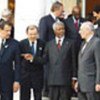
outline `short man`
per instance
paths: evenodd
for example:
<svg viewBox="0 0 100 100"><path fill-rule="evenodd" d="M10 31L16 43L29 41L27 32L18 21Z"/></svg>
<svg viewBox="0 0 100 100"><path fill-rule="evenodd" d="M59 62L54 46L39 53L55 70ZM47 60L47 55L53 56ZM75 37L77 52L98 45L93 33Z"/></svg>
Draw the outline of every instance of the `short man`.
<svg viewBox="0 0 100 100"><path fill-rule="evenodd" d="M21 72L21 98L19 99L24 100L30 100L31 98L30 99L30 94L31 88L33 89L34 93L34 100L42 100L42 96L41 93L42 95L43 81L43 72L44 74L43 67L43 61L42 57L45 44L44 43L44 42L39 39L38 38L38 29L35 25L31 25L27 27L26 31L28 38L23 40L20 42L21 52L22 59L21 60L21 67L22 65Z"/></svg>
<svg viewBox="0 0 100 100"><path fill-rule="evenodd" d="M74 58L75 56L73 47L73 43L70 39L66 38L65 37L65 27L63 23L61 22L55 22L53 25L53 29L55 34L55 38L49 42L48 41L46 48L45 47L45 52L46 56L45 54L48 64L48 80L49 92L50 92L49 94L50 100L70 100L71 94L71 84L73 75L73 71L75 71L75 69L72 69L76 67L73 65L77 65L74 63L76 63Z"/></svg>
<svg viewBox="0 0 100 100"><path fill-rule="evenodd" d="M80 50L79 54L78 65L79 65L78 68L78 83L76 83L75 88L76 89L78 85L79 96L78 94L79 97L79 100L100 100L99 96L100 96L99 92L100 90L100 53L99 55L100 49L100 42L99 38L95 37L94 34L94 25L90 22L84 22L80 28L80 31L79 31L82 38L83 39L85 40L85 44L83 41L83 43Z"/></svg>
<svg viewBox="0 0 100 100"><path fill-rule="evenodd" d="M1 100L13 100L13 91L15 92L19 89L20 85L19 86L20 78L20 52L19 43L15 40L11 38L10 39L11 29L12 25L8 22L1 22L0 25L0 88Z"/></svg>

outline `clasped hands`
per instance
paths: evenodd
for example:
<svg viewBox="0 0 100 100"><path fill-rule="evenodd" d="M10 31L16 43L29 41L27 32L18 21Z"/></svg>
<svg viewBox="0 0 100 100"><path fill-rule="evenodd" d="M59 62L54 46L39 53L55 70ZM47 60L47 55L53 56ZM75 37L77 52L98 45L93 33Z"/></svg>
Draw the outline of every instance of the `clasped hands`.
<svg viewBox="0 0 100 100"><path fill-rule="evenodd" d="M33 60L34 57L33 56L31 53L24 53L26 54L21 54L22 57L24 57L24 59L29 61Z"/></svg>

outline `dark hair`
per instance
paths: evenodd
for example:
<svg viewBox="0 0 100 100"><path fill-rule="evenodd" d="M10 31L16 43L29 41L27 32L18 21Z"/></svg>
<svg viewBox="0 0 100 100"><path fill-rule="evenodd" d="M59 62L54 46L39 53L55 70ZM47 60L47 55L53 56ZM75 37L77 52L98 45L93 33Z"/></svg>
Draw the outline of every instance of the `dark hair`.
<svg viewBox="0 0 100 100"><path fill-rule="evenodd" d="M100 11L100 5L96 5L96 7L95 5L93 11L96 11L94 12L99 13Z"/></svg>
<svg viewBox="0 0 100 100"><path fill-rule="evenodd" d="M0 24L0 28L3 29L4 29L5 25L11 26L12 28L12 24L10 22L6 21L1 21Z"/></svg>
<svg viewBox="0 0 100 100"><path fill-rule="evenodd" d="M29 29L36 29L39 33L38 27L35 25L30 25L28 26L27 26L26 31L27 33Z"/></svg>
<svg viewBox="0 0 100 100"><path fill-rule="evenodd" d="M97 19L94 17L92 12L88 13L88 15L86 17L86 21L91 21L92 23L94 19L95 20Z"/></svg>
<svg viewBox="0 0 100 100"><path fill-rule="evenodd" d="M53 12L57 10L62 6L63 6L63 4L57 1L54 3L53 4L51 8L52 13Z"/></svg>

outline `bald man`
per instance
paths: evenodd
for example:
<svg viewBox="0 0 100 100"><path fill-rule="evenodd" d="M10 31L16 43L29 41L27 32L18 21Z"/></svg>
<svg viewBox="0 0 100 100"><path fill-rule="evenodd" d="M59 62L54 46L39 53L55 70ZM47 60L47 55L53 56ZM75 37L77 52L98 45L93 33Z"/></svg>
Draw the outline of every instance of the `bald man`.
<svg viewBox="0 0 100 100"><path fill-rule="evenodd" d="M79 67L78 70L78 83L76 83L75 88L75 90L78 85L78 91L79 100L100 100L99 96L100 96L100 69L100 53L99 55L100 49L100 42L99 38L95 37L94 34L94 27L92 23L90 22L84 22L80 28L80 31L79 31L82 38L83 40L84 38L85 42L84 44L83 42L79 53L78 62Z"/></svg>

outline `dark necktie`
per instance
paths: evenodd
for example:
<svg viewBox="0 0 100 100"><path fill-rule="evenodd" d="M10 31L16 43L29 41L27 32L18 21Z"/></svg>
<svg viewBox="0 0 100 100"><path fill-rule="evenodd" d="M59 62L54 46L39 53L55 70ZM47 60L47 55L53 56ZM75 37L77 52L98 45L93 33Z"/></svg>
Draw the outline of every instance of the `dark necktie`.
<svg viewBox="0 0 100 100"><path fill-rule="evenodd" d="M32 55L36 54L34 52L34 42L32 42L31 51Z"/></svg>
<svg viewBox="0 0 100 100"><path fill-rule="evenodd" d="M61 47L61 40L59 38L57 46L59 50Z"/></svg>
<svg viewBox="0 0 100 100"><path fill-rule="evenodd" d="M78 22L78 21L77 19L76 22L74 24L75 27L78 32L79 27Z"/></svg>

